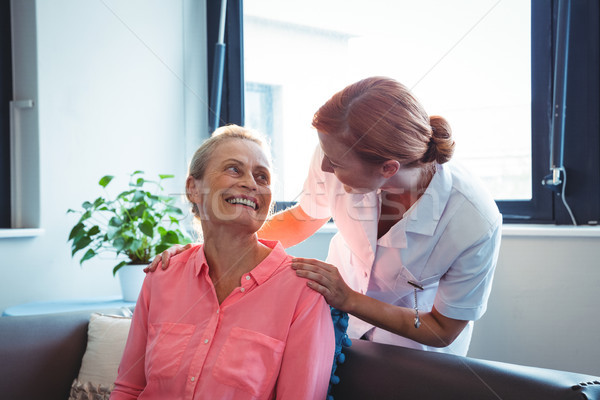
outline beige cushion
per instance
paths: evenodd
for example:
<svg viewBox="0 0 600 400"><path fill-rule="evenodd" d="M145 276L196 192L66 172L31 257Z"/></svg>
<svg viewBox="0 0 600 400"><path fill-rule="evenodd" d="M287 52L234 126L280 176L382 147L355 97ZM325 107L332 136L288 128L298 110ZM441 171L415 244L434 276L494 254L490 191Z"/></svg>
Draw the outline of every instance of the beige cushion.
<svg viewBox="0 0 600 400"><path fill-rule="evenodd" d="M70 400L93 399L108 399L116 378L118 369L125 346L132 318L94 313L90 317L88 329L88 341L86 351L82 360L82 365L78 377L72 384Z"/></svg>

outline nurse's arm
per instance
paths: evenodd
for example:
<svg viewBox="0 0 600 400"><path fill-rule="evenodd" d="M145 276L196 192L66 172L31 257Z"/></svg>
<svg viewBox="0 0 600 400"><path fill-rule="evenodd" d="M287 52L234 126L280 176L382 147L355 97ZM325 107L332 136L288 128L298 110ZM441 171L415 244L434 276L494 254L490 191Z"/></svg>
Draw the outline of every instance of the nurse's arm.
<svg viewBox="0 0 600 400"><path fill-rule="evenodd" d="M294 206L273 215L266 221L257 233L259 238L267 240L277 240L281 242L284 248L289 248L303 241L311 236L329 220L329 217L322 219L316 219L305 213L298 203ZM175 245L156 256L149 266L144 269L144 272L154 272L160 265L162 269L168 269L170 258L190 248L193 245L189 244L185 246Z"/></svg>
<svg viewBox="0 0 600 400"><path fill-rule="evenodd" d="M277 240L281 242L284 248L289 248L303 241L311 236L327 222L330 218L316 219L306 214L299 204L294 206L273 215L265 223L258 232L258 237L262 239L271 240Z"/></svg>
<svg viewBox="0 0 600 400"><path fill-rule="evenodd" d="M415 309L407 308L393 305L374 299L357 292L352 292L345 311L373 325L428 346L437 347L445 347L451 344L463 330L469 321L452 319L441 314L434 306L431 312L418 311L421 323L420 328L415 328L414 324L415 316Z"/></svg>
<svg viewBox="0 0 600 400"><path fill-rule="evenodd" d="M469 321L452 319L444 316L434 307L431 312L419 311L421 325L418 329L414 327L415 310L382 302L353 290L345 283L336 267L316 259L294 258L292 266L298 276L307 279L307 285L324 296L328 304L333 307L346 312L377 327L381 328L428 346L437 347L445 347L452 343L463 330Z"/></svg>

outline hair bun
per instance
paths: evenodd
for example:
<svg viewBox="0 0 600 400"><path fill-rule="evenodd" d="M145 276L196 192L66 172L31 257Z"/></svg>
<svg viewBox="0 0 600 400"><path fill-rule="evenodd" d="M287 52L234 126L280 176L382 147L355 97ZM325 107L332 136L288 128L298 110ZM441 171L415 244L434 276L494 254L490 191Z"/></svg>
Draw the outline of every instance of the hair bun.
<svg viewBox="0 0 600 400"><path fill-rule="evenodd" d="M428 144L428 148L424 156L422 161L426 163L435 161L440 164L448 162L453 156L455 146L455 142L452 136L452 132L449 124L442 116L430 116L430 123L432 131L432 135Z"/></svg>

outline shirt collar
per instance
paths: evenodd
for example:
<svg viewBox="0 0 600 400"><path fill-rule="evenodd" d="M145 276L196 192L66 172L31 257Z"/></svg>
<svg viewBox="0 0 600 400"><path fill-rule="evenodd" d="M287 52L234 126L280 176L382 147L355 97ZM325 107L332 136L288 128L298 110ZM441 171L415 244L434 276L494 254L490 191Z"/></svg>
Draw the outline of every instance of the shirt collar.
<svg viewBox="0 0 600 400"><path fill-rule="evenodd" d="M260 263L256 267L250 271L250 275L254 278L258 285L260 285L267 281L282 265L285 261L289 261L291 257L287 255L283 247L279 241L273 241L258 239L261 243L272 249L269 255Z"/></svg>
<svg viewBox="0 0 600 400"><path fill-rule="evenodd" d="M208 273L208 266L205 255L203 249L203 244L201 244L198 248L197 252L196 257L195 256L196 261L194 265L194 272L195 276L199 276L202 273Z"/></svg>
<svg viewBox="0 0 600 400"><path fill-rule="evenodd" d="M282 264L291 258L286 253L279 241L273 241L258 239L261 243L272 249L272 250L266 258L254 268L250 271L250 275L257 283L259 285L267 281ZM203 249L203 245L200 245L197 256L196 262L194 266L194 272L197 277L202 273L208 273L208 266Z"/></svg>
<svg viewBox="0 0 600 400"><path fill-rule="evenodd" d="M406 231L431 236L433 235L448 201L451 192L452 184L452 177L449 166L445 165L436 164L436 172L433 177L425 192L421 197L403 216L407 219L406 226Z"/></svg>

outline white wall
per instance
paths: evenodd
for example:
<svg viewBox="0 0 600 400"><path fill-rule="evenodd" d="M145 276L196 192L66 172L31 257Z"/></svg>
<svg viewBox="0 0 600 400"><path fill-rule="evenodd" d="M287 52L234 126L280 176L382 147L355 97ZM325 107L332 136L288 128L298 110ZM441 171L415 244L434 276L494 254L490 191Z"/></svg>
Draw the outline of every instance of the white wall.
<svg viewBox="0 0 600 400"><path fill-rule="evenodd" d="M600 238L597 233L593 236L570 236L574 233L585 233L589 228L582 227L572 232L558 233L548 236L541 236L543 229L538 234L526 235L514 230L503 235L499 259L487 312L475 325L469 356L556 369L563 369L600 376L600 347L597 342L600 337Z"/></svg>
<svg viewBox="0 0 600 400"><path fill-rule="evenodd" d="M189 156L206 133L206 89L205 10L204 1L192 0L18 0L25 16L38 30L27 29L25 21L14 21L15 41L35 35L37 42L37 85L15 87L16 97L27 96L35 101L35 117L39 119L41 226L44 234L31 238L0 238L0 309L30 301L113 295L119 294L118 282L110 273L115 259L91 260L79 266L79 255L72 259L67 238L77 216L65 214L68 208L78 208L82 202L102 194L98 180L108 173L119 177L107 187L115 194L126 186L128 174L136 170L146 171L148 178L160 173L171 173L177 176L166 189L171 193L182 193Z"/></svg>

